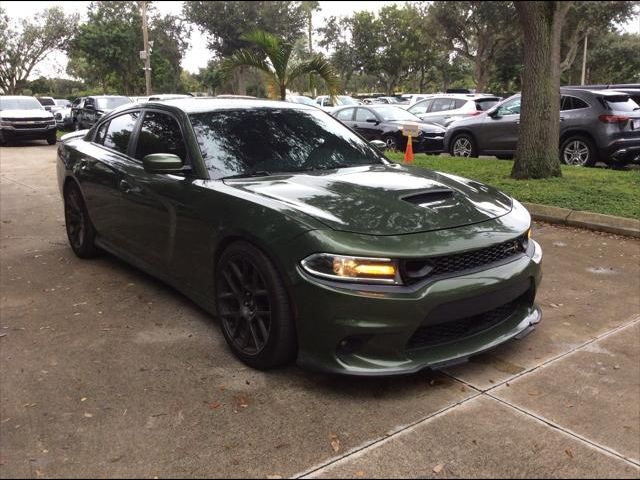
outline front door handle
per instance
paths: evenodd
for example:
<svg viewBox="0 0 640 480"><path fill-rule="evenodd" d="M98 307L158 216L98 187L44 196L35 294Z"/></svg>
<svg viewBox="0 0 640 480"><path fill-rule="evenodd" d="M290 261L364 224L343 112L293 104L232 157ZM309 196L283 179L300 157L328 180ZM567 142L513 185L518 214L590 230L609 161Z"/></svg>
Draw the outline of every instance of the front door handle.
<svg viewBox="0 0 640 480"><path fill-rule="evenodd" d="M520 124L520 120L518 119L519 120L515 120L515 124L519 125Z"/></svg>
<svg viewBox="0 0 640 480"><path fill-rule="evenodd" d="M131 185L125 180L121 180L119 183L119 188L126 193L130 192L131 190Z"/></svg>
<svg viewBox="0 0 640 480"><path fill-rule="evenodd" d="M565 120L565 117L560 117L560 120L561 122Z"/></svg>

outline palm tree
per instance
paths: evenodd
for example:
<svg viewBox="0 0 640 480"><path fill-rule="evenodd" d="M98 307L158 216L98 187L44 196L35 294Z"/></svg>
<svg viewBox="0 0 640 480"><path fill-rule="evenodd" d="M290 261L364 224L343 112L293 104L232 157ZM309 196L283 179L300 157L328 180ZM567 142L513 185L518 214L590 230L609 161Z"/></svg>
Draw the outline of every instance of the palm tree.
<svg viewBox="0 0 640 480"><path fill-rule="evenodd" d="M254 31L240 37L245 41L255 45L255 49L241 49L236 51L222 63L222 69L228 79L231 75L234 69L242 67L252 67L264 73L267 81L270 94L285 101L287 87L298 77L312 73L316 73L326 84L331 96L336 96L340 81L334 67L319 55L313 55L307 61L291 62L293 44L264 31Z"/></svg>

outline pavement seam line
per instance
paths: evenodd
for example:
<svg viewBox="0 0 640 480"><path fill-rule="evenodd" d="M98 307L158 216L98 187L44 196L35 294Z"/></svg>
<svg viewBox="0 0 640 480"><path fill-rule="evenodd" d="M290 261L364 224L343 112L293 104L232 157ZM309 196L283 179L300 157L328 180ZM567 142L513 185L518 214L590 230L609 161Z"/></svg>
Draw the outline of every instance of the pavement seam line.
<svg viewBox="0 0 640 480"><path fill-rule="evenodd" d="M343 462L354 457L360 456L370 450L378 447L384 444L402 434L409 433L414 430L419 426L448 412L470 401L482 396L482 392L473 387L469 387L477 393L473 395L441 409L431 414L416 421L398 428L392 433L365 443L346 452L341 456L316 465L305 471L292 476L291 478L310 478L309 476L319 472L329 467Z"/></svg>
<svg viewBox="0 0 640 480"><path fill-rule="evenodd" d="M523 407L514 404L508 401L485 392L479 396L485 396L494 400L519 412L524 415L532 418L554 429L559 431L572 438L578 440L596 450L601 451L607 455L629 463L636 467L640 467L640 460L636 459L631 459L609 447L607 447L589 439L558 424Z"/></svg>
<svg viewBox="0 0 640 480"><path fill-rule="evenodd" d="M566 352L557 355L549 359L538 365L529 368L517 374L490 387L485 389L475 386L460 378L452 374L445 371L440 371L445 375L470 387L483 393L487 393L514 381L518 380L522 377L538 370L545 368L551 364L568 356L573 354L582 349L583 349L596 342L604 339L626 328L631 327L640 322L640 315L634 315L629 321L621 325L603 333L573 348Z"/></svg>

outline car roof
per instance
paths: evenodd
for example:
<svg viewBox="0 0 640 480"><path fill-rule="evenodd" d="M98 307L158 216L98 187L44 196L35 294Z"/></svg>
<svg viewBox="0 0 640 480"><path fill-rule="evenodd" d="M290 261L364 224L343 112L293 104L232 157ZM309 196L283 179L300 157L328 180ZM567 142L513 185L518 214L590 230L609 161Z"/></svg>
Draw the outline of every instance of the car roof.
<svg viewBox="0 0 640 480"><path fill-rule="evenodd" d="M317 110L316 108L309 105L280 101L261 99L229 98L190 97L186 98L172 99L160 101L152 101L145 103L143 108L147 108L154 105L163 106L168 106L182 111L187 114L198 113L227 109L238 109L261 108L280 109ZM138 104L137 108L141 108Z"/></svg>
<svg viewBox="0 0 640 480"><path fill-rule="evenodd" d="M622 91L609 89L605 89L601 90L596 89L590 90L592 89L572 88L563 87L560 89L561 93L570 93L574 94L585 93L606 97L609 96L613 96L628 95L628 93Z"/></svg>
<svg viewBox="0 0 640 480"><path fill-rule="evenodd" d="M7 99L11 99L30 98L36 98L35 96L21 95L1 95L0 98Z"/></svg>
<svg viewBox="0 0 640 480"><path fill-rule="evenodd" d="M130 97L122 95L91 95L86 97L81 97L84 98L130 98Z"/></svg>

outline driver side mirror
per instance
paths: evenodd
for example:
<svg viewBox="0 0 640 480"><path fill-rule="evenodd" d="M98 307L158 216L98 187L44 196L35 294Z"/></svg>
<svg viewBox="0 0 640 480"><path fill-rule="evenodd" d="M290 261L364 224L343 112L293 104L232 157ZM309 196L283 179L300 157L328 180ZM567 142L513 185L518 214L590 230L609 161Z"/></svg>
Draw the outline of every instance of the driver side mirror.
<svg viewBox="0 0 640 480"><path fill-rule="evenodd" d="M501 116L499 113L499 108L496 108L487 112L487 115L492 118L495 119L501 118Z"/></svg>
<svg viewBox="0 0 640 480"><path fill-rule="evenodd" d="M168 173L182 173L184 165L183 161L177 155L165 153L159 153L155 154L146 155L143 159L143 166L145 171L149 173L165 174Z"/></svg>
<svg viewBox="0 0 640 480"><path fill-rule="evenodd" d="M372 123L378 126L379 122L377 119L373 118L367 118L366 121L368 123Z"/></svg>
<svg viewBox="0 0 640 480"><path fill-rule="evenodd" d="M368 143L371 143L369 144L382 152L383 152L386 150L387 146L385 142L380 140L373 140Z"/></svg>

